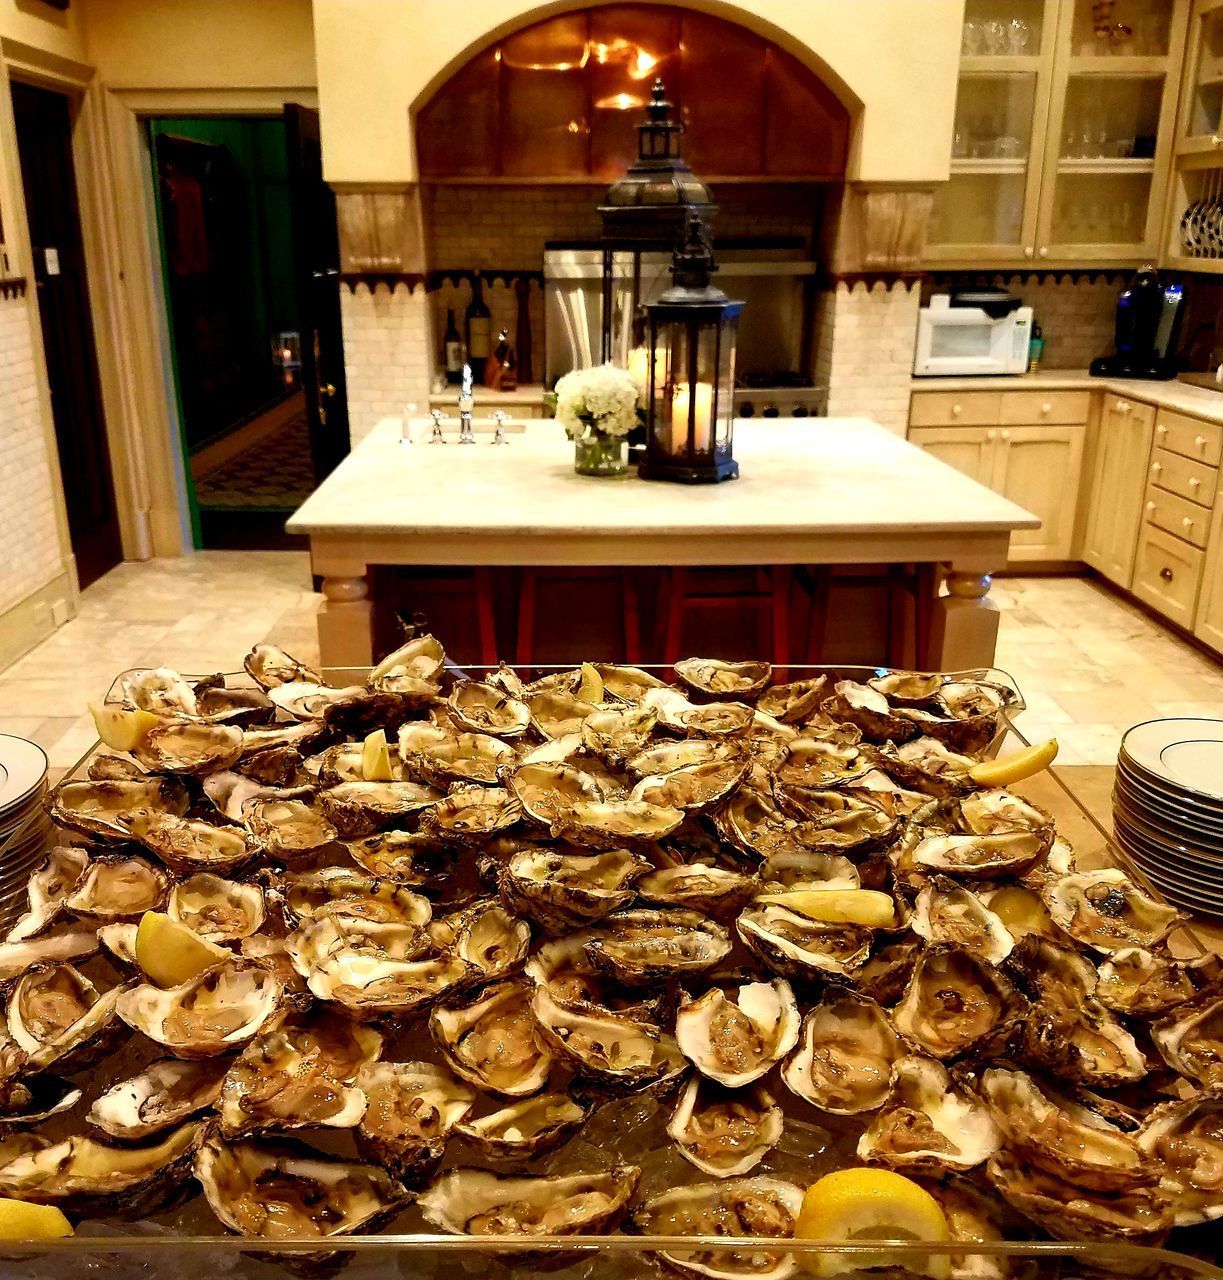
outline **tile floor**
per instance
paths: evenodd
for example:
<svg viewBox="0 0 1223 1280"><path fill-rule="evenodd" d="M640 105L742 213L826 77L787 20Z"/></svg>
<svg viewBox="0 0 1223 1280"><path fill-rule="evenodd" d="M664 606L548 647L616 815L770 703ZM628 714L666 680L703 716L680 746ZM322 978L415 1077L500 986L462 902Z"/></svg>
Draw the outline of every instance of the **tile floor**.
<svg viewBox="0 0 1223 1280"><path fill-rule="evenodd" d="M92 724L84 705L103 696L115 674L131 666L167 665L190 673L237 669L253 642L270 638L307 661L315 658L314 612L319 598L312 591L305 553L211 551L184 559L122 564L82 594L80 614L36 650L0 674L0 731L31 737L49 751L53 769L69 767L92 742ZM1069 577L999 580L992 591L1002 613L997 662L1015 677L1029 704L1020 726L1030 738L1059 737L1062 766L1102 766L1114 764L1120 735L1130 724L1161 714L1223 715L1223 667L1093 581Z"/></svg>

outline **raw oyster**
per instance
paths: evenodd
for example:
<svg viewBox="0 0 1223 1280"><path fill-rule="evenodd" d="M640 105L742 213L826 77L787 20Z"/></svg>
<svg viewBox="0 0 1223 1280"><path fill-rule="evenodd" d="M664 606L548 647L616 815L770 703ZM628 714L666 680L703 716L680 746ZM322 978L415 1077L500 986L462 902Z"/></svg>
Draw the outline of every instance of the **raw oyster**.
<svg viewBox="0 0 1223 1280"><path fill-rule="evenodd" d="M1002 1043L1026 1009L1026 1002L1004 974L966 947L947 942L930 945L917 961L904 994L891 1017L897 1032L939 1059L953 1059L971 1050L983 1054Z"/></svg>
<svg viewBox="0 0 1223 1280"><path fill-rule="evenodd" d="M240 727L224 724L196 722L172 722L151 728L140 745L133 749L134 758L150 772L200 776L230 768L241 756L243 744L243 733Z"/></svg>
<svg viewBox="0 0 1223 1280"><path fill-rule="evenodd" d="M605 798L603 789L594 777L569 764L532 763L519 766L507 778L508 787L527 816L547 828L561 820L577 801L601 801Z"/></svg>
<svg viewBox="0 0 1223 1280"><path fill-rule="evenodd" d="M376 831L403 824L410 816L429 810L441 800L441 793L429 787L413 782L377 782L353 781L320 791L317 798L322 811L340 834L346 837L369 835ZM482 794L485 788L470 788Z"/></svg>
<svg viewBox="0 0 1223 1280"><path fill-rule="evenodd" d="M891 1067L905 1052L883 1009L873 1000L846 988L828 987L820 1001L804 1018L798 1045L781 1069L782 1080L793 1093L824 1111L845 1116L879 1108L889 1095Z"/></svg>
<svg viewBox="0 0 1223 1280"><path fill-rule="evenodd" d="M639 1234L654 1236L719 1236L792 1238L804 1196L803 1188L771 1177L757 1176L689 1185L654 1195L635 1211L625 1228ZM678 1247L660 1252L659 1256L670 1268L723 1280L784 1280L795 1271L794 1255L757 1248L732 1250L685 1249Z"/></svg>
<svg viewBox="0 0 1223 1280"><path fill-rule="evenodd" d="M1000 919L970 890L944 877L932 876L918 894L911 923L914 932L930 943L952 942L965 947L995 966L1001 964L1013 949L1015 940Z"/></svg>
<svg viewBox="0 0 1223 1280"><path fill-rule="evenodd" d="M207 822L149 810L138 810L133 816L131 833L145 847L175 872L185 876L197 871L213 872L220 875L234 872L253 860L259 854L260 846L241 828L216 826Z"/></svg>
<svg viewBox="0 0 1223 1280"><path fill-rule="evenodd" d="M427 1223L451 1234L537 1236L589 1234L611 1231L625 1211L640 1178L640 1170L633 1166L618 1166L606 1172L555 1177L531 1175L509 1176L475 1168L459 1167L442 1174L416 1201Z"/></svg>
<svg viewBox="0 0 1223 1280"><path fill-rule="evenodd" d="M791 833L804 847L825 853L864 852L887 843L894 837L899 826L898 821L877 804L846 792L785 785L778 783L776 792L779 803L798 823Z"/></svg>
<svg viewBox="0 0 1223 1280"><path fill-rule="evenodd" d="M77 961L95 953L99 947L98 929L92 925L73 924L59 926L35 938L0 944L0 983L9 981L37 965Z"/></svg>
<svg viewBox="0 0 1223 1280"><path fill-rule="evenodd" d="M126 673L120 683L120 691L123 701L128 705L166 718L179 717L194 717L199 713L195 692L190 683L179 672L167 667L139 669Z"/></svg>
<svg viewBox="0 0 1223 1280"><path fill-rule="evenodd" d="M434 1008L429 1019L430 1030L448 1065L457 1075L484 1090L504 1097L519 1098L539 1092L546 1084L554 1061L551 1053L539 1043L531 1010L531 988L508 980L482 988L475 996L460 1003L447 1002Z"/></svg>
<svg viewBox="0 0 1223 1280"><path fill-rule="evenodd" d="M644 777L633 787L629 797L634 801L644 801L662 807L670 807L693 813L703 811L720 802L738 786L749 766L749 756L743 754L720 760L712 760L679 766L666 772Z"/></svg>
<svg viewBox="0 0 1223 1280"><path fill-rule="evenodd" d="M433 681L440 674L445 662L445 652L443 647L433 635L425 634L410 640L390 653L370 670L370 683L376 685L377 681L405 677L423 681Z"/></svg>
<svg viewBox="0 0 1223 1280"><path fill-rule="evenodd" d="M1151 1036L1159 1052L1171 1067L1185 1077L1199 1081L1207 1089L1223 1088L1223 985L1218 984L1204 990L1152 1026Z"/></svg>
<svg viewBox="0 0 1223 1280"><path fill-rule="evenodd" d="M13 1043L26 1054L28 1070L39 1071L55 1064L60 1071L88 1066L110 1051L122 1026L115 1020L116 1004L123 991L118 986L100 995L93 983L68 963L33 968L18 979L7 996L6 1024Z"/></svg>
<svg viewBox="0 0 1223 1280"><path fill-rule="evenodd" d="M1056 1239L1078 1241L1088 1240L1121 1241L1149 1245L1160 1244L1173 1224L1174 1215L1169 1194L1159 1186L1139 1185L1112 1192L1088 1189L1065 1180L1005 1150L997 1151L988 1162L985 1174L1000 1196Z"/></svg>
<svg viewBox="0 0 1223 1280"><path fill-rule="evenodd" d="M35 936L50 927L62 914L66 900L74 891L89 865L89 856L84 849L62 845L51 849L41 867L31 876L28 888L28 909L16 922L5 937L7 942L18 942Z"/></svg>
<svg viewBox="0 0 1223 1280"><path fill-rule="evenodd" d="M937 673L893 671L883 673L870 678L867 683L870 688L883 696L894 706L926 706L930 704L943 686L945 677Z"/></svg>
<svg viewBox="0 0 1223 1280"><path fill-rule="evenodd" d="M828 690L828 677L821 675L813 678L773 685L765 690L756 701L757 710L773 717L784 724L801 724L811 714L816 711Z"/></svg>
<svg viewBox="0 0 1223 1280"><path fill-rule="evenodd" d="M939 873L951 876L996 878L1025 871L1047 853L1053 837L1052 824L1034 829L987 816L974 809L964 810L970 799L946 798L932 801L913 814L905 836L890 855L899 872L921 876Z"/></svg>
<svg viewBox="0 0 1223 1280"><path fill-rule="evenodd" d="M328 1237L373 1231L388 1221L406 1204L410 1194L382 1169L326 1154L289 1139L272 1142L245 1140L230 1143L213 1133L195 1155L195 1174L213 1213L228 1230L244 1236L271 1239ZM335 1254L292 1254L291 1262L334 1262Z"/></svg>
<svg viewBox="0 0 1223 1280"><path fill-rule="evenodd" d="M680 1076L688 1066L673 1039L656 1028L630 1016L580 1002L561 1004L546 985L537 985L530 1001L541 1039L557 1058L579 1074L621 1088L640 1089Z"/></svg>
<svg viewBox="0 0 1223 1280"><path fill-rule="evenodd" d="M1081 1104L1043 1089L1030 1075L1016 1068L992 1067L982 1073L977 1088L990 1107L996 1123L1007 1140L1008 1148L1039 1166L1077 1186L1109 1190L1158 1181L1159 1173L1156 1163L1142 1152L1135 1138Z"/></svg>
<svg viewBox="0 0 1223 1280"><path fill-rule="evenodd" d="M515 1102L475 1119L464 1119L455 1126L455 1132L488 1159L495 1162L537 1157L559 1147L573 1135L589 1115L589 1107L563 1093L546 1093Z"/></svg>
<svg viewBox="0 0 1223 1280"><path fill-rule="evenodd" d="M548 739L560 739L572 734L580 734L583 721L597 710L595 704L584 700L571 693L556 689L549 689L531 694L527 700L532 725L541 736Z"/></svg>
<svg viewBox="0 0 1223 1280"><path fill-rule="evenodd" d="M675 1018L675 1036L680 1049L701 1074L730 1088L737 1088L761 1078L792 1049L798 1040L800 1019L793 993L787 981L778 978L769 983L755 982L742 984L733 996L716 986L697 999L681 1003Z"/></svg>
<svg viewBox="0 0 1223 1280"><path fill-rule="evenodd" d="M888 744L878 750L879 765L886 773L904 786L937 798L967 794L973 786L970 772L977 762L973 757L952 751L934 737L920 736L899 745Z"/></svg>
<svg viewBox="0 0 1223 1280"><path fill-rule="evenodd" d="M1158 1105L1148 1113L1137 1135L1137 1145L1158 1167L1161 1188L1171 1194L1176 1226L1189 1226L1223 1217L1223 1095L1216 1091Z"/></svg>
<svg viewBox="0 0 1223 1280"><path fill-rule="evenodd" d="M861 881L857 868L847 857L801 848L790 850L778 850L765 857L758 875L764 891L783 891L807 888L827 889L860 887Z"/></svg>
<svg viewBox="0 0 1223 1280"><path fill-rule="evenodd" d="M897 715L884 695L870 686L846 680L836 682L833 694L824 700L822 709L834 717L857 725L868 740L876 742L890 741L901 742L915 735L915 727L912 722Z"/></svg>
<svg viewBox="0 0 1223 1280"><path fill-rule="evenodd" d="M784 1125L783 1112L762 1085L742 1090L729 1090L695 1075L683 1089L667 1128L668 1133L685 1159L703 1172L719 1178L740 1177L754 1169L781 1139Z"/></svg>
<svg viewBox="0 0 1223 1280"><path fill-rule="evenodd" d="M263 924L266 913L263 890L256 884L232 881L201 871L179 882L171 890L167 904L167 914L184 924L209 941L218 942L236 941L258 932Z"/></svg>
<svg viewBox="0 0 1223 1280"><path fill-rule="evenodd" d="M634 886L641 901L655 905L679 907L716 916L722 916L735 913L751 900L761 886L756 878L723 866L695 862L660 868L644 875Z"/></svg>
<svg viewBox="0 0 1223 1280"><path fill-rule="evenodd" d="M1113 1012L1141 1018L1153 1018L1169 1012L1186 1000L1191 999L1199 988L1193 979L1209 969L1218 970L1217 957L1207 957L1205 963L1183 962L1139 948L1125 948L1111 954L1099 967L1096 994L1102 1004Z"/></svg>
<svg viewBox="0 0 1223 1280"><path fill-rule="evenodd" d="M238 1049L264 1029L280 1009L282 986L267 967L236 960L209 970L183 984L163 990L151 985L141 985L122 992L116 1009L122 1020L180 1058L209 1057Z"/></svg>
<svg viewBox="0 0 1223 1280"><path fill-rule="evenodd" d="M625 761L641 752L650 740L657 721L657 713L647 708L630 706L596 710L582 721L579 739L587 748L613 767L620 767Z"/></svg>
<svg viewBox="0 0 1223 1280"><path fill-rule="evenodd" d="M230 822L244 823L248 805L257 800L270 799L299 799L310 795L312 789L307 785L284 787L267 785L234 770L226 770L207 775L202 784L205 795L221 815Z"/></svg>
<svg viewBox="0 0 1223 1280"><path fill-rule="evenodd" d="M843 745L812 736L800 736L789 743L784 757L775 772L775 786L782 788L807 788L813 790L825 790L857 782L875 767L873 760L866 750L854 745Z"/></svg>
<svg viewBox="0 0 1223 1280"><path fill-rule="evenodd" d="M430 921L433 910L426 898L403 887L376 879L345 867L326 867L317 871L296 873L285 877L283 884L284 905L295 922L313 919L323 912L338 916L355 917L377 922L403 924L422 930Z"/></svg>
<svg viewBox="0 0 1223 1280"><path fill-rule="evenodd" d="M757 858L766 856L770 851L770 846L792 823L781 810L771 792L755 785L749 780L743 784L714 815L714 824L723 839L742 852Z"/></svg>
<svg viewBox="0 0 1223 1280"><path fill-rule="evenodd" d="M126 1142L137 1142L151 1137L213 1106L219 1097L223 1080L230 1065L228 1059L209 1059L190 1061L173 1058L162 1058L152 1063L136 1076L112 1086L96 1099L85 1120L115 1139Z"/></svg>
<svg viewBox="0 0 1223 1280"><path fill-rule="evenodd" d="M269 644L258 644L247 654L243 665L248 674L264 689L271 689L283 684L301 682L321 683L322 677L315 671L276 646Z"/></svg>
<svg viewBox="0 0 1223 1280"><path fill-rule="evenodd" d="M48 805L52 820L60 826L79 832L96 840L126 842L132 838L128 819L136 810L145 809L182 816L187 810L189 798L185 787L179 781L166 777L155 777L140 781L69 781L61 783L49 794Z"/></svg>
<svg viewBox="0 0 1223 1280"><path fill-rule="evenodd" d="M146 910L155 910L165 902L169 886L169 878L161 868L141 857L99 857L93 859L73 891L64 901L65 908L77 915L89 917L103 923L139 918Z"/></svg>
<svg viewBox="0 0 1223 1280"><path fill-rule="evenodd" d="M371 1062L362 1067L355 1081L369 1101L355 1134L358 1151L371 1162L384 1166L405 1185L415 1188L431 1176L443 1155L448 1135L469 1112L477 1094L441 1067L427 1062Z"/></svg>
<svg viewBox="0 0 1223 1280"><path fill-rule="evenodd" d="M737 919L736 928L740 938L752 953L777 975L801 980L824 979L831 975L847 976L864 964L870 952L872 932L853 926L831 925L818 923L774 903L750 905Z"/></svg>
<svg viewBox="0 0 1223 1280"><path fill-rule="evenodd" d="M1058 926L1078 942L1100 952L1110 953L1133 947L1151 948L1163 939L1183 916L1176 909L1154 900L1137 888L1120 869L1110 868L1066 876L1047 885L1042 891L1042 897L1051 917Z"/></svg>
<svg viewBox="0 0 1223 1280"><path fill-rule="evenodd" d="M899 1058L892 1066L889 1096L873 1117L858 1142L857 1153L862 1160L904 1172L941 1173L949 1169L966 1170L986 1161L1000 1146L1002 1138L987 1106L956 1086L943 1064L927 1058L912 1056Z"/></svg>
<svg viewBox="0 0 1223 1280"><path fill-rule="evenodd" d="M345 847L353 861L368 873L376 878L427 891L435 887L450 874L455 861L456 847L419 832L386 831L345 843Z"/></svg>
<svg viewBox="0 0 1223 1280"><path fill-rule="evenodd" d="M526 848L516 853L503 865L497 879L500 892L507 905L554 933L584 926L631 902L634 897L633 881L650 869L650 863L630 850L620 849L599 853L571 852L550 848Z"/></svg>
<svg viewBox="0 0 1223 1280"><path fill-rule="evenodd" d="M662 839L676 830L684 819L684 811L668 806L658 806L642 800L612 800L608 801L578 801L562 814L552 832L584 846L600 849L614 848L626 844L635 844Z"/></svg>
<svg viewBox="0 0 1223 1280"><path fill-rule="evenodd" d="M197 714L202 721L218 723L229 723L242 726L264 722L274 713L274 705L262 690L245 687L227 687L222 683L206 685L202 682L196 686Z"/></svg>
<svg viewBox="0 0 1223 1280"><path fill-rule="evenodd" d="M469 680L462 680L455 683L447 700L449 715L463 729L476 733L491 734L499 738L518 737L530 726L530 710L525 703L490 684Z"/></svg>
<svg viewBox="0 0 1223 1280"><path fill-rule="evenodd" d="M518 822L522 815L520 806L508 790L500 787L474 785L453 787L447 796L430 807L421 818L421 828L439 839L460 844L478 845Z"/></svg>
<svg viewBox="0 0 1223 1280"><path fill-rule="evenodd" d="M736 738L745 736L753 726L754 714L750 707L740 702L710 702L696 706L676 689L667 687L647 690L639 706L656 714L659 724L674 733L715 738Z"/></svg>
<svg viewBox="0 0 1223 1280"><path fill-rule="evenodd" d="M431 923L429 931L436 945L469 965L483 982L506 976L521 967L530 948L531 932L528 923L512 915L496 900L484 899Z"/></svg>
<svg viewBox="0 0 1223 1280"><path fill-rule="evenodd" d="M118 1216L135 1220L153 1214L177 1197L181 1184L190 1175L193 1158L203 1136L204 1125L189 1122L150 1146L118 1147L77 1135L17 1158L0 1166L0 1195L37 1203L56 1204L84 1217Z"/></svg>
<svg viewBox="0 0 1223 1280"><path fill-rule="evenodd" d="M305 800L296 798L252 798L243 804L241 817L247 828L272 856L287 864L293 864L324 848L338 838L337 827Z"/></svg>
<svg viewBox="0 0 1223 1280"><path fill-rule="evenodd" d="M770 664L757 661L729 662L717 659L689 658L675 663L673 669L681 681L702 700L722 700L729 697L735 700L754 701L770 682L772 671Z"/></svg>
<svg viewBox="0 0 1223 1280"><path fill-rule="evenodd" d="M632 987L706 972L720 963L731 951L731 940L725 928L696 912L677 909L663 910L636 909L618 911L604 918L585 944L586 955L597 969Z"/></svg>
<svg viewBox="0 0 1223 1280"><path fill-rule="evenodd" d="M517 759L517 752L508 744L486 734L469 732L455 733L448 729L410 721L400 728L398 742L399 756L405 770L410 776L442 789L453 784L480 783L490 785L497 781L499 770L513 764Z"/></svg>

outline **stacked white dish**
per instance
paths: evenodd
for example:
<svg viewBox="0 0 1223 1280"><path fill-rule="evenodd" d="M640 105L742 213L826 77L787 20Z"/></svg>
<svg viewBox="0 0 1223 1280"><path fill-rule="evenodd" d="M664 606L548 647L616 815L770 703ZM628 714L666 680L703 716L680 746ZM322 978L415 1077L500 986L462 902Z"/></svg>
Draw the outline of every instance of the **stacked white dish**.
<svg viewBox="0 0 1223 1280"><path fill-rule="evenodd" d="M51 824L43 806L48 765L47 755L36 744L15 736L0 734L0 921L7 925L24 904L29 877L44 858L51 838Z"/></svg>
<svg viewBox="0 0 1223 1280"><path fill-rule="evenodd" d="M1176 717L1148 721L1131 728L1122 739L1113 794L1114 825L1118 841L1137 866L1172 904L1223 919L1223 719Z"/></svg>

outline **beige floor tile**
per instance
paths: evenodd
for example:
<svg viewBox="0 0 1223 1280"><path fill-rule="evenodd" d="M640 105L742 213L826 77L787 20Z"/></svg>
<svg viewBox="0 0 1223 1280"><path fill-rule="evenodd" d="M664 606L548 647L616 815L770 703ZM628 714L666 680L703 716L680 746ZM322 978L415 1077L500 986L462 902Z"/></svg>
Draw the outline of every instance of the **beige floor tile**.
<svg viewBox="0 0 1223 1280"><path fill-rule="evenodd" d="M1058 691L1053 694L1054 699L1075 723L1094 723L1099 722L1132 724L1153 718L1157 713L1152 703L1123 687L1100 686L1095 689L1080 691Z"/></svg>

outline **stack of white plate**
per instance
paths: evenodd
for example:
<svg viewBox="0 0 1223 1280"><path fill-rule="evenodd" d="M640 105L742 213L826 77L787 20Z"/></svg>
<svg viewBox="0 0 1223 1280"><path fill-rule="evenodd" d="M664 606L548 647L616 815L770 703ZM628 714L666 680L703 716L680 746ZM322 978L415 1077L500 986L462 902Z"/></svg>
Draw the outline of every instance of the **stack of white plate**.
<svg viewBox="0 0 1223 1280"><path fill-rule="evenodd" d="M25 894L30 875L42 861L49 846L52 832L50 821L43 808L48 762L46 754L36 744L15 736L0 734L0 922L7 923L25 905Z"/></svg>
<svg viewBox="0 0 1223 1280"><path fill-rule="evenodd" d="M1134 862L1171 903L1197 912L1223 918L1223 719L1179 717L1148 721L1131 728L1122 739L1113 796L1114 825L1119 842Z"/></svg>

